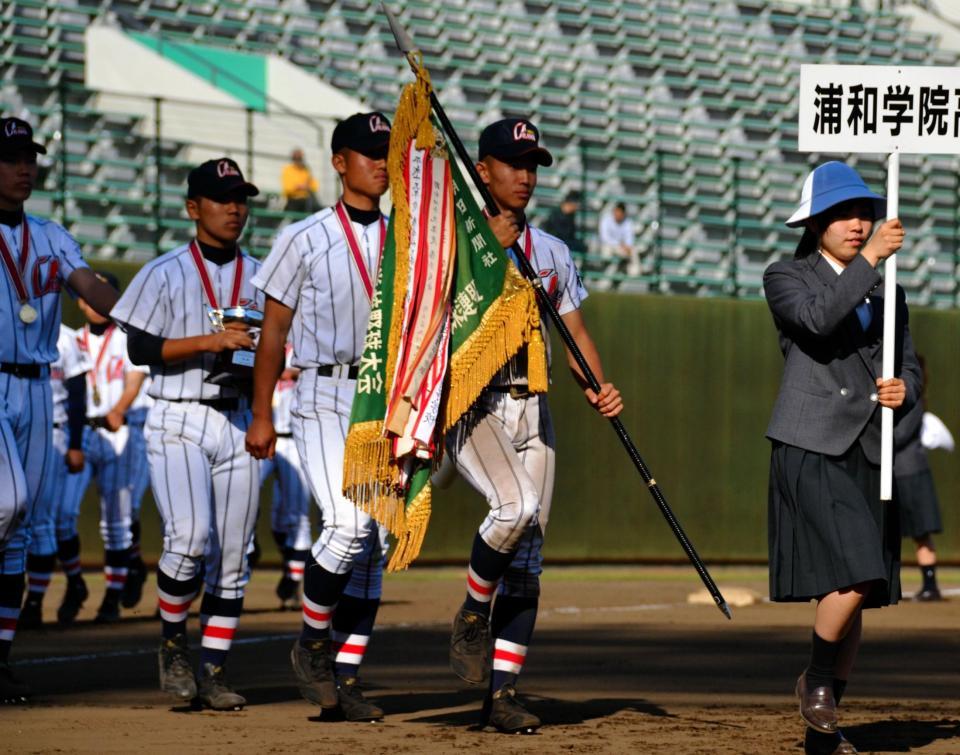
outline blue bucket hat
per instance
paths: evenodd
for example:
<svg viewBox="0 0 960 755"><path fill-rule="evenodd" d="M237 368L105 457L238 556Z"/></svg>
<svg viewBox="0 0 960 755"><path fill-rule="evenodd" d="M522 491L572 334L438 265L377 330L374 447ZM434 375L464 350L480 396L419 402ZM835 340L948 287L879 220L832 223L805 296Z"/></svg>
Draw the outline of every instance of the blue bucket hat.
<svg viewBox="0 0 960 755"><path fill-rule="evenodd" d="M856 170L842 162L830 161L819 166L809 173L803 185L799 207L786 222L787 227L800 227L809 218L817 215L840 203L853 199L868 199L873 200L875 219L886 217L886 198L870 191Z"/></svg>

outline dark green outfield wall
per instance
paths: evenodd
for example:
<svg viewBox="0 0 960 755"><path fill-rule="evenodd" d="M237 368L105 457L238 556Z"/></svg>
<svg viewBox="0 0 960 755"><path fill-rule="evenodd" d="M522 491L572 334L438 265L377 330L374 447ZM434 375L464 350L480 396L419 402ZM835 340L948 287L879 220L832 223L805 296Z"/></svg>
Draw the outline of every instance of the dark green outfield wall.
<svg viewBox="0 0 960 755"><path fill-rule="evenodd" d="M700 554L709 560L762 560L766 558L766 489L769 446L763 435L780 377L782 363L768 311L763 302L596 293L588 299L583 312L602 355L608 377L617 384L626 399L623 421L678 517ZM556 485L545 553L553 559L683 559L681 551L613 432L588 406L562 363L556 365L550 399L558 436ZM918 351L926 356L929 370L928 407L948 424L960 440L960 312L913 311L911 325ZM460 481L448 490L435 492L434 518L424 547L424 559L464 559L485 508L483 501ZM958 455L934 452L931 459L942 506L945 532L937 541L942 558L960 560L960 515L960 464ZM87 548L96 542L96 502L91 498L83 507ZM269 542L267 516L261 516L261 540Z"/></svg>

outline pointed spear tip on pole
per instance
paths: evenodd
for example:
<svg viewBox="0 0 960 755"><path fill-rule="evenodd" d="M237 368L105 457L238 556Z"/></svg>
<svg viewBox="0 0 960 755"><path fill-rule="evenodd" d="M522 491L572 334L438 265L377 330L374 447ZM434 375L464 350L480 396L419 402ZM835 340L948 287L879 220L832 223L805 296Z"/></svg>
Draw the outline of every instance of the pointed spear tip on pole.
<svg viewBox="0 0 960 755"><path fill-rule="evenodd" d="M392 13L384 0L381 0L381 7L386 16L397 45L399 49L405 56L417 50L413 40L402 26L396 16Z"/></svg>
<svg viewBox="0 0 960 755"><path fill-rule="evenodd" d="M732 614L728 605L725 600L721 599L717 602L718 607L726 617L728 620L732 620Z"/></svg>

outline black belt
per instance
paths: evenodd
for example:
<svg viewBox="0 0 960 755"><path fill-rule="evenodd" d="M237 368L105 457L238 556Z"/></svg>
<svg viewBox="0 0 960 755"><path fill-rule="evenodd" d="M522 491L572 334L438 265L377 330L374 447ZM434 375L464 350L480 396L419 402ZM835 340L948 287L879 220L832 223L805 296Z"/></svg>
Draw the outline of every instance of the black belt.
<svg viewBox="0 0 960 755"><path fill-rule="evenodd" d="M335 371L339 371L347 365L321 365L316 367L317 373L322 376L333 377ZM359 365L349 365L347 372L347 379L352 380L356 380L359 372Z"/></svg>
<svg viewBox="0 0 960 755"><path fill-rule="evenodd" d="M240 409L240 397L225 397L223 398L201 399L163 399L172 402L185 402L196 403L213 409L222 412L234 411Z"/></svg>
<svg viewBox="0 0 960 755"><path fill-rule="evenodd" d="M92 428L101 429L110 429L107 425L105 416L100 417L90 417L86 418L86 424ZM125 425L127 422L126 418L124 417L121 423Z"/></svg>
<svg viewBox="0 0 960 755"><path fill-rule="evenodd" d="M292 432L284 432L286 433L277 432L276 435L277 438L291 438L292 436Z"/></svg>
<svg viewBox="0 0 960 755"><path fill-rule="evenodd" d="M499 393L509 393L511 397L515 399L528 398L531 394L528 385L490 385L486 387L488 391Z"/></svg>
<svg viewBox="0 0 960 755"><path fill-rule="evenodd" d="M10 374L22 378L29 378L36 379L42 377L49 365L34 363L25 364L19 363L5 363L0 363L0 372Z"/></svg>

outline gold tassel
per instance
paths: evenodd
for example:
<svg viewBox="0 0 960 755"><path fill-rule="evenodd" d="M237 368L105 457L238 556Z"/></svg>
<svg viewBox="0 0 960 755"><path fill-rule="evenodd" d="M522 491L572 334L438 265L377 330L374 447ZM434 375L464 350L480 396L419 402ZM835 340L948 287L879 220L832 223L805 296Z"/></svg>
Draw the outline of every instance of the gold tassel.
<svg viewBox="0 0 960 755"><path fill-rule="evenodd" d="M527 350L527 366L528 390L533 393L547 393L549 380L546 356L546 350L539 324L532 331Z"/></svg>
<svg viewBox="0 0 960 755"><path fill-rule="evenodd" d="M345 461L342 493L362 510L368 513L394 533L402 532L404 528L404 502L400 469L392 460L390 439L383 437L381 420L355 424L349 431L344 450Z"/></svg>
<svg viewBox="0 0 960 755"><path fill-rule="evenodd" d="M407 569L414 560L419 556L428 527L431 514L431 487L428 482L407 507L405 517L405 529L397 538L394 550L387 566L387 571L392 572Z"/></svg>

